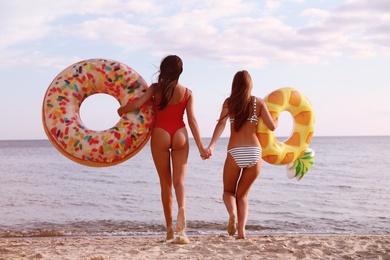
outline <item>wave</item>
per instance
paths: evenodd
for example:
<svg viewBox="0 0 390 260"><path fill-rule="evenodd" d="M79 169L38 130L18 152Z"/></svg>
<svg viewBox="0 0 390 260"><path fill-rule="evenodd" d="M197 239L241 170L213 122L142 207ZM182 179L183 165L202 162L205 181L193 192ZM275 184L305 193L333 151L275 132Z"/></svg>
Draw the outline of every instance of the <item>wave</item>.
<svg viewBox="0 0 390 260"><path fill-rule="evenodd" d="M125 236L165 236L165 226L161 224L143 222L100 220L102 221L82 221L63 223L52 223L48 222L38 223L32 223L10 227L0 227L0 238L52 237L102 237ZM354 226L353 230L346 228L342 225L335 225L329 230L329 223L324 223L322 227L310 225L310 223L298 223L283 221L276 221L270 220L261 224L249 222L246 227L247 235L308 235L312 234L335 235L390 235L390 228L382 230L360 227L354 223L349 223L350 226ZM190 221L187 224L187 235L219 235L226 234L226 223L218 222ZM323 220L326 222L330 220Z"/></svg>

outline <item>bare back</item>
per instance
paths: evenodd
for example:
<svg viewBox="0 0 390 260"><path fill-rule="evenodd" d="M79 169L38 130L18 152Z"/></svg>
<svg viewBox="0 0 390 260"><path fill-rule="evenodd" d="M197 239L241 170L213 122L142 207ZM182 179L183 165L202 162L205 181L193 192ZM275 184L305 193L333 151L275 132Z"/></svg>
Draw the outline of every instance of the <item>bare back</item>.
<svg viewBox="0 0 390 260"><path fill-rule="evenodd" d="M180 103L184 96L186 91L186 87L185 87L179 83L175 86L172 97L168 104L173 105ZM156 100L161 100L162 96L162 91L158 89L157 88L154 97L155 95Z"/></svg>
<svg viewBox="0 0 390 260"><path fill-rule="evenodd" d="M237 131L234 130L234 122L231 123L230 129L231 133L228 145L228 150L234 147L243 146L255 146L260 147L260 143L257 134L258 125L255 123L250 121L246 121L242 127ZM255 111L257 117L262 119L262 123L265 123L269 129L273 131L276 127L276 125L270 114L266 105L263 99L256 97L256 109L256 113ZM228 110L226 106L228 101L225 101L223 109L226 109L226 114Z"/></svg>
<svg viewBox="0 0 390 260"><path fill-rule="evenodd" d="M229 141L228 145L228 149L230 149L234 147L243 146L255 146L260 147L260 143L258 138L257 135L257 123L253 122L247 120L241 128L237 131L234 130L234 123L233 121L230 125L230 130L231 132ZM257 104L255 113L257 117L260 117L260 113L262 106ZM256 102L261 104L261 102L257 102L258 98L254 97L256 98Z"/></svg>

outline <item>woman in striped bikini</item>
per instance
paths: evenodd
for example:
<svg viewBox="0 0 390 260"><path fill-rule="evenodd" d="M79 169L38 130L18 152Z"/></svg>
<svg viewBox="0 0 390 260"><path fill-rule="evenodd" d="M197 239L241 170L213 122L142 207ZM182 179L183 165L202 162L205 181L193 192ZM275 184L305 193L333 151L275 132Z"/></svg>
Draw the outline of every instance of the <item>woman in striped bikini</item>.
<svg viewBox="0 0 390 260"><path fill-rule="evenodd" d="M223 187L224 185L223 199L227 210L229 214L228 231L229 235L233 236L237 230L236 221L238 221L238 238L245 238L245 227L248 215L248 193L250 188L260 173L262 164L261 155L261 146L257 134L257 125L260 116L270 130L274 131L278 124L278 119L273 120L264 102L261 98L251 96L252 86L252 81L249 73L244 70L236 73L233 79L231 93L230 97L225 100L223 104L221 113L208 148L211 154L216 143L223 132L228 118L230 121L230 136L228 144L228 150L223 171Z"/></svg>

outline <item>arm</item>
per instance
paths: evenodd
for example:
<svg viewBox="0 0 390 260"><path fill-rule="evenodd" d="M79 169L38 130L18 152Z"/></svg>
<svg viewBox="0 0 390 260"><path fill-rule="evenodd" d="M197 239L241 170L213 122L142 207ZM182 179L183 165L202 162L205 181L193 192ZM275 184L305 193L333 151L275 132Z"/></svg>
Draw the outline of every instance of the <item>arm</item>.
<svg viewBox="0 0 390 260"><path fill-rule="evenodd" d="M208 150L209 148L212 155L212 151L218 139L219 139L223 132L225 128L227 119L228 119L228 112L227 99L226 99L223 104L222 110L220 116L220 117L215 127L212 138L208 147Z"/></svg>
<svg viewBox="0 0 390 260"><path fill-rule="evenodd" d="M201 137L200 132L196 118L194 112L194 99L191 91L190 93L188 99L186 107L186 110L188 122L190 129L194 138L200 154L202 159L205 159L209 157L209 155L208 150L204 148Z"/></svg>
<svg viewBox="0 0 390 260"><path fill-rule="evenodd" d="M127 104L121 107L117 110L119 116L121 116L125 113L139 109L142 105L153 97L154 93L154 84L152 84L140 98L135 101L127 103Z"/></svg>
<svg viewBox="0 0 390 260"><path fill-rule="evenodd" d="M260 112L260 116L263 120L264 124L265 123L269 130L273 131L277 128L278 124L278 118L277 118L274 120L271 115L263 99L259 98L257 98L257 102L260 104L261 104Z"/></svg>

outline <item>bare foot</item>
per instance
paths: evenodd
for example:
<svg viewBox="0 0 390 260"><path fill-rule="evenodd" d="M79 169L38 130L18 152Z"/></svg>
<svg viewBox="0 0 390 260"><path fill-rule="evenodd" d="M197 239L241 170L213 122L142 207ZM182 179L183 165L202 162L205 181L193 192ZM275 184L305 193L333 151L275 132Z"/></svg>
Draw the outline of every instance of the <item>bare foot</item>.
<svg viewBox="0 0 390 260"><path fill-rule="evenodd" d="M188 244L189 242L189 240L184 230L181 231L180 230L172 241L172 243L177 244Z"/></svg>
<svg viewBox="0 0 390 260"><path fill-rule="evenodd" d="M166 238L167 241L173 239L174 237L174 231L173 227L171 227L167 229L167 233Z"/></svg>
<svg viewBox="0 0 390 260"><path fill-rule="evenodd" d="M231 214L229 217L228 228L228 233L231 237L232 236L235 234L236 230L236 218L235 214Z"/></svg>
<svg viewBox="0 0 390 260"><path fill-rule="evenodd" d="M184 208L180 208L178 211L177 219L176 224L176 232L184 231L186 227L186 221L185 210Z"/></svg>

